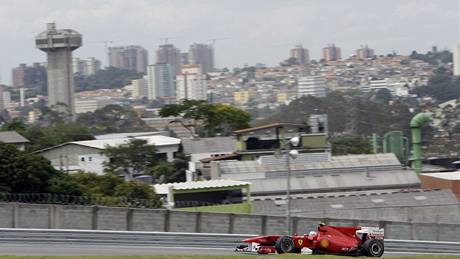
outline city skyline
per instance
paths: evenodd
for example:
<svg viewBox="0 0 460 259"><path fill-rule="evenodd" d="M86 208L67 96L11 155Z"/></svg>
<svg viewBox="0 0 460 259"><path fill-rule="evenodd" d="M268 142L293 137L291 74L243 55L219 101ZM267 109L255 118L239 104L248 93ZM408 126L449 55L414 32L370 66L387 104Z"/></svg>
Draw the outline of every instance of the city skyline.
<svg viewBox="0 0 460 259"><path fill-rule="evenodd" d="M0 72L2 83L11 84L11 69L22 63L44 62L45 55L36 51L31 36L41 29L44 23L53 21L66 28L74 28L86 36L81 49L75 51L75 57L93 56L101 60L104 66L107 65L105 45L113 46L126 45L141 45L149 51L151 60L155 60L154 51L163 42L159 38L169 37L169 42L178 47L182 52L187 51L190 45L196 42L210 44L213 39L225 39L216 41L215 48L217 67L239 67L245 64L252 65L259 62L272 66L289 57L289 50L299 43L309 50L311 59L318 59L321 54L321 49L331 42L341 48L343 59L353 54L360 45L367 44L379 54L395 52L408 55L413 49L424 53L434 45L452 50L458 39L458 2L453 0L439 2L416 0L375 2L370 6L364 0L340 1L252 1L243 6L236 1L137 1L133 3L124 0L114 1L79 1L74 3L57 1L44 1L31 10L27 5L27 1L16 1L2 0L0 4L0 29L8 40L0 54Z"/></svg>

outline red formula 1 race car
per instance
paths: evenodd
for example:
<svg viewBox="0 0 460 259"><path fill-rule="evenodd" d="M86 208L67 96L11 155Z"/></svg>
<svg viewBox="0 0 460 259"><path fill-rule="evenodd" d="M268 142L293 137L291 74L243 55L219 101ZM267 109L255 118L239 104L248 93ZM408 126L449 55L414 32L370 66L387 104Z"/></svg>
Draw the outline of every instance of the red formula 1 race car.
<svg viewBox="0 0 460 259"><path fill-rule="evenodd" d="M235 251L255 252L261 254L280 253L331 254L339 255L362 256L379 257L383 255L384 251L384 230L379 228L371 227L358 227L328 226L320 224L317 231L312 231L308 234L300 236L299 235L287 236L271 235L254 237L243 240L243 243L237 245Z"/></svg>

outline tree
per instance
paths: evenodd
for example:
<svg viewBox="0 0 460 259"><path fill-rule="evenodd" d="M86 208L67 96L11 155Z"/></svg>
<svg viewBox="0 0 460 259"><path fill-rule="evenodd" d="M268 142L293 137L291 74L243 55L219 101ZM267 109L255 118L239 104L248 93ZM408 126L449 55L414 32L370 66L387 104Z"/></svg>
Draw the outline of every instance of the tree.
<svg viewBox="0 0 460 259"><path fill-rule="evenodd" d="M375 97L376 101L380 103L388 104L388 103L392 98L392 96L389 90L384 88L382 89L380 89L376 92Z"/></svg>
<svg viewBox="0 0 460 259"><path fill-rule="evenodd" d="M371 144L369 140L361 136L355 135L345 135L343 136L335 137L330 140L332 148L332 154L335 155L360 154L372 154L372 148Z"/></svg>
<svg viewBox="0 0 460 259"><path fill-rule="evenodd" d="M0 143L0 191L3 191L15 193L34 193L47 192L48 190L50 179L59 173L53 168L48 160L40 156L24 152L17 149L12 145Z"/></svg>
<svg viewBox="0 0 460 259"><path fill-rule="evenodd" d="M232 131L249 127L249 123L251 118L250 113L246 112L227 104L209 104L204 101L192 100L184 100L179 104L165 105L160 111L160 116L165 117L171 116L180 117L189 123L182 122L184 126L190 125L193 129L193 132L195 132L202 136L209 137L215 136L216 134L227 135L231 134ZM198 126L198 122L202 122L200 126Z"/></svg>
<svg viewBox="0 0 460 259"><path fill-rule="evenodd" d="M155 193L152 187L147 184L139 182L133 181L127 181L129 182L124 182L116 187L114 191L114 195L118 197L125 197L129 199L141 199L154 200L159 201L159 198Z"/></svg>
<svg viewBox="0 0 460 259"><path fill-rule="evenodd" d="M105 170L112 173L126 177L128 179L133 179L133 176L141 174L147 171L147 169L156 165L159 159L156 153L156 149L154 145L150 145L146 140L140 139L131 139L128 143L116 146L107 146L103 152L109 159L109 161L104 163Z"/></svg>
<svg viewBox="0 0 460 259"><path fill-rule="evenodd" d="M99 70L93 75L87 77L80 75L75 76L75 85L77 91L86 91L100 89L114 89L121 88L126 85L130 83L132 80L141 78L142 74L134 71L122 69L114 67L109 67L105 69Z"/></svg>
<svg viewBox="0 0 460 259"><path fill-rule="evenodd" d="M125 106L113 105L109 105L97 110L93 112L82 114L78 117L77 122L89 128L92 133L97 134L113 133L131 131L144 131L148 128L145 123L131 107Z"/></svg>
<svg viewBox="0 0 460 259"><path fill-rule="evenodd" d="M156 183L163 183L184 182L186 179L186 171L188 168L188 160L183 153L179 153L172 163L163 160L153 167L149 168L146 174L152 175Z"/></svg>
<svg viewBox="0 0 460 259"><path fill-rule="evenodd" d="M93 140L94 136L90 133L88 128L84 126L77 123L56 123L56 124L43 128L37 126L33 126L26 129L26 131L19 131L19 133L23 135L31 141L30 145L27 147L28 151L33 151L38 150L72 141Z"/></svg>
<svg viewBox="0 0 460 259"><path fill-rule="evenodd" d="M441 67L436 69L433 74L430 78L427 85L417 87L412 91L412 93L422 97L427 96L431 97L441 103L450 100L460 98L460 79L452 77L445 68Z"/></svg>

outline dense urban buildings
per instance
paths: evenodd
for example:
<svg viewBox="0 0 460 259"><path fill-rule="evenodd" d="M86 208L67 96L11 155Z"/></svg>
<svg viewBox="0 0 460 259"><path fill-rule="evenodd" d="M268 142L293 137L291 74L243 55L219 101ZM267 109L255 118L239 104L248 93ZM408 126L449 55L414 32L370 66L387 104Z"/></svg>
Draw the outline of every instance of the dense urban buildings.
<svg viewBox="0 0 460 259"><path fill-rule="evenodd" d="M362 46L358 49L356 51L356 55L358 59L366 59L374 57L375 54L373 49L369 48L367 45L363 45L365 46Z"/></svg>
<svg viewBox="0 0 460 259"><path fill-rule="evenodd" d="M82 75L83 76L87 76L94 75L97 71L101 69L101 61L93 57L91 57L87 59L74 58L73 61L73 70L74 74Z"/></svg>
<svg viewBox="0 0 460 259"><path fill-rule="evenodd" d="M174 77L173 70L171 65L167 63L159 63L148 66L147 83L148 81L148 99L153 100L158 98L171 97L175 97Z"/></svg>
<svg viewBox="0 0 460 259"><path fill-rule="evenodd" d="M327 86L323 77L321 76L304 76L306 77L302 77L298 78L297 93L297 97L305 96L309 95L315 97L322 97L326 96L327 90Z"/></svg>
<svg viewBox="0 0 460 259"><path fill-rule="evenodd" d="M21 64L17 67L12 69L12 86L16 88L38 88L41 92L46 86L47 77L46 66L40 63L33 63L31 67L25 64Z"/></svg>
<svg viewBox="0 0 460 259"><path fill-rule="evenodd" d="M454 76L460 76L460 42L457 42L455 46L454 45L453 56L453 72Z"/></svg>
<svg viewBox="0 0 460 259"><path fill-rule="evenodd" d="M300 44L295 47L295 48L290 50L290 58L291 58L295 59L296 63L302 65L309 63L309 53L308 49L304 48L302 48L304 47Z"/></svg>
<svg viewBox="0 0 460 259"><path fill-rule="evenodd" d="M60 112L69 114L68 118L73 120L75 115L74 84L72 66L72 51L78 48L82 45L82 34L70 29L57 30L55 24L56 23L47 23L47 30L37 35L35 42L37 48L47 53L48 97L48 105Z"/></svg>
<svg viewBox="0 0 460 259"><path fill-rule="evenodd" d="M74 58L73 63L73 72L80 75L87 76L94 75L97 71L101 69L101 61L93 57L91 57L87 59Z"/></svg>
<svg viewBox="0 0 460 259"><path fill-rule="evenodd" d="M148 62L148 51L142 47L137 45L132 45L128 46L108 47L109 66L118 68L123 69L134 71L138 73L146 73Z"/></svg>
<svg viewBox="0 0 460 259"><path fill-rule="evenodd" d="M326 61L336 61L341 59L341 49L333 44L331 44L324 48L323 49L322 54L322 58Z"/></svg>
<svg viewBox="0 0 460 259"><path fill-rule="evenodd" d="M159 64L169 64L171 67L174 76L181 72L181 53L179 49L177 48L172 44L165 44L159 46L156 52L156 63Z"/></svg>
<svg viewBox="0 0 460 259"><path fill-rule="evenodd" d="M212 46L213 45L193 43L190 47L188 54L188 63L193 65L197 65L197 64L201 65L202 73L208 73L213 71L214 69L214 50Z"/></svg>
<svg viewBox="0 0 460 259"><path fill-rule="evenodd" d="M206 76L201 71L200 65L187 65L182 68L182 73L176 76L176 91L177 95L176 96L177 100L181 100L185 99L192 100L207 100L207 89Z"/></svg>

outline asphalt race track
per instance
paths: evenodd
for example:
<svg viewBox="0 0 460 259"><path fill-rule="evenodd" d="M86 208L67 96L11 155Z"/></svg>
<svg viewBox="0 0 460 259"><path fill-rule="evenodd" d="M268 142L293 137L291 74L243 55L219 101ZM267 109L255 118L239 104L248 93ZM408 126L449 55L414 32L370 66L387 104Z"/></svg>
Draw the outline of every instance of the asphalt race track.
<svg viewBox="0 0 460 259"><path fill-rule="evenodd" d="M147 246L108 245L59 244L34 244L28 243L24 244L8 243L0 244L0 255L33 256L94 256L125 255L194 255L237 255L246 256L251 254L237 253L231 249L223 248L210 248L188 247L169 247ZM422 255L425 253L416 253L386 252L384 256L394 256L417 255Z"/></svg>

